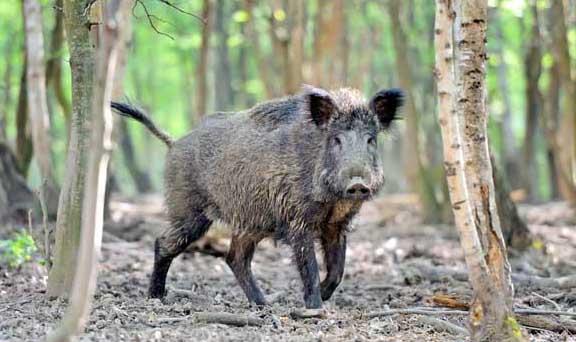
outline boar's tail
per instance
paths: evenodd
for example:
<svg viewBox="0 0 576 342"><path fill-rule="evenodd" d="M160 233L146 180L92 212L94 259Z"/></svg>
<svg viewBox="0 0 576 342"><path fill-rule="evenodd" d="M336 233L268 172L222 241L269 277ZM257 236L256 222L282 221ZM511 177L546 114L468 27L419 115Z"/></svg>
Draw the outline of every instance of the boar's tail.
<svg viewBox="0 0 576 342"><path fill-rule="evenodd" d="M141 123L149 129L149 131L165 143L169 148L173 143L173 139L167 134L158 128L146 114L141 110L128 104L126 104L115 102L111 102L111 106L115 111L117 113L122 116L131 118Z"/></svg>

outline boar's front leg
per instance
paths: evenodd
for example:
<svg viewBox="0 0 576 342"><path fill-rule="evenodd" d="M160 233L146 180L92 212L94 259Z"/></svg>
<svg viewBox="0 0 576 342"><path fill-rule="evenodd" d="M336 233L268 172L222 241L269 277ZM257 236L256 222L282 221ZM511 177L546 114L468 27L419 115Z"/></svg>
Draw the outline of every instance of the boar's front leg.
<svg viewBox="0 0 576 342"><path fill-rule="evenodd" d="M311 309L321 308L322 302L320 292L319 272L314 249L314 237L310 234L304 233L300 233L290 239L290 245L293 252L294 260L296 264L302 280L304 289L304 299L306 308Z"/></svg>
<svg viewBox="0 0 576 342"><path fill-rule="evenodd" d="M264 297L256 283L251 270L251 263L257 242L253 238L234 234L232 237L230 246L226 261L233 272L239 284L243 290L249 302L261 306L266 304Z"/></svg>
<svg viewBox="0 0 576 342"><path fill-rule="evenodd" d="M324 301L328 300L341 282L344 272L346 248L346 236L344 231L334 231L324 235L321 237L321 241L324 252L324 258L327 271L326 277L321 284L321 296Z"/></svg>

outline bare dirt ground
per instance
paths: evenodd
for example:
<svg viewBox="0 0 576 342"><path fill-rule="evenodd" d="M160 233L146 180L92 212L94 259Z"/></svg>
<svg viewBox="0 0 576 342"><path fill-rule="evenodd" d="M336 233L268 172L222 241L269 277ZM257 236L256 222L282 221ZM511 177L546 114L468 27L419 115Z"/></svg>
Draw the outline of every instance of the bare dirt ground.
<svg viewBox="0 0 576 342"><path fill-rule="evenodd" d="M120 200L114 202L113 216L115 223L109 225L103 244L97 291L90 320L81 341L386 341L467 341L466 337L445 331L416 315L397 315L368 319L367 313L394 308L423 307L435 306L431 298L436 295L451 295L469 300L471 293L470 287L461 277L441 276L430 277L429 273L441 268L461 272L465 270L456 232L451 225L426 226L419 221L417 210L409 196L391 196L366 204L350 236L345 279L333 297L325 305L327 313L325 318L293 319L290 312L303 306L301 288L298 275L291 263L289 250L269 242L262 243L256 253L253 270L270 304L264 310L250 307L223 259L199 253L186 254L175 260L168 278L169 293L163 301L146 299L146 288L153 261L152 244L154 237L165 225L159 196L138 198L137 203ZM46 270L36 262L30 262L15 270L0 269L0 341L40 341L52 329L65 312L65 301L45 298ZM544 277L558 277L576 274L576 229L573 212L561 202L535 206L522 206L521 212L542 243L537 243L534 249L513 260L514 271ZM576 312L576 289L523 285L516 287L515 306ZM236 326L206 323L198 319L197 312L232 313L259 319L260 326ZM576 341L574 334L561 328L557 332L535 329L529 330L532 341ZM435 316L465 327L465 316ZM566 326L575 325L576 319L567 317L563 321Z"/></svg>

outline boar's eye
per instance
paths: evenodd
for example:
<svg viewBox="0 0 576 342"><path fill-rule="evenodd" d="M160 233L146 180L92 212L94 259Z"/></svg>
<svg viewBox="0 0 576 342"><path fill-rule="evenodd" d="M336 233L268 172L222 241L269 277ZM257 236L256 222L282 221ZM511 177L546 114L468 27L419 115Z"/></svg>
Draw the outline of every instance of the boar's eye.
<svg viewBox="0 0 576 342"><path fill-rule="evenodd" d="M336 136L336 137L333 138L333 141L334 145L339 146L341 146L342 143L340 138Z"/></svg>

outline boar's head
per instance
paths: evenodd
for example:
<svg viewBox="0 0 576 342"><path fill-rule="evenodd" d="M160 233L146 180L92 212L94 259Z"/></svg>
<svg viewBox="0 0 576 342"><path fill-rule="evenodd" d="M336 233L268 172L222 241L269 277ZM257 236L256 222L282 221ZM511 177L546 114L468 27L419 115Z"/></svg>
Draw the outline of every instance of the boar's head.
<svg viewBox="0 0 576 342"><path fill-rule="evenodd" d="M345 88L329 92L321 89L309 86L305 86L301 94L302 98L302 109L312 123L312 129L317 130L321 141L320 151L316 157L312 185L315 198L321 201L326 201L344 199L363 201L372 197L384 183L384 174L378 150L378 133L390 127L393 120L397 119L397 112L403 101L403 92L398 89L380 90L368 102L358 90Z"/></svg>

